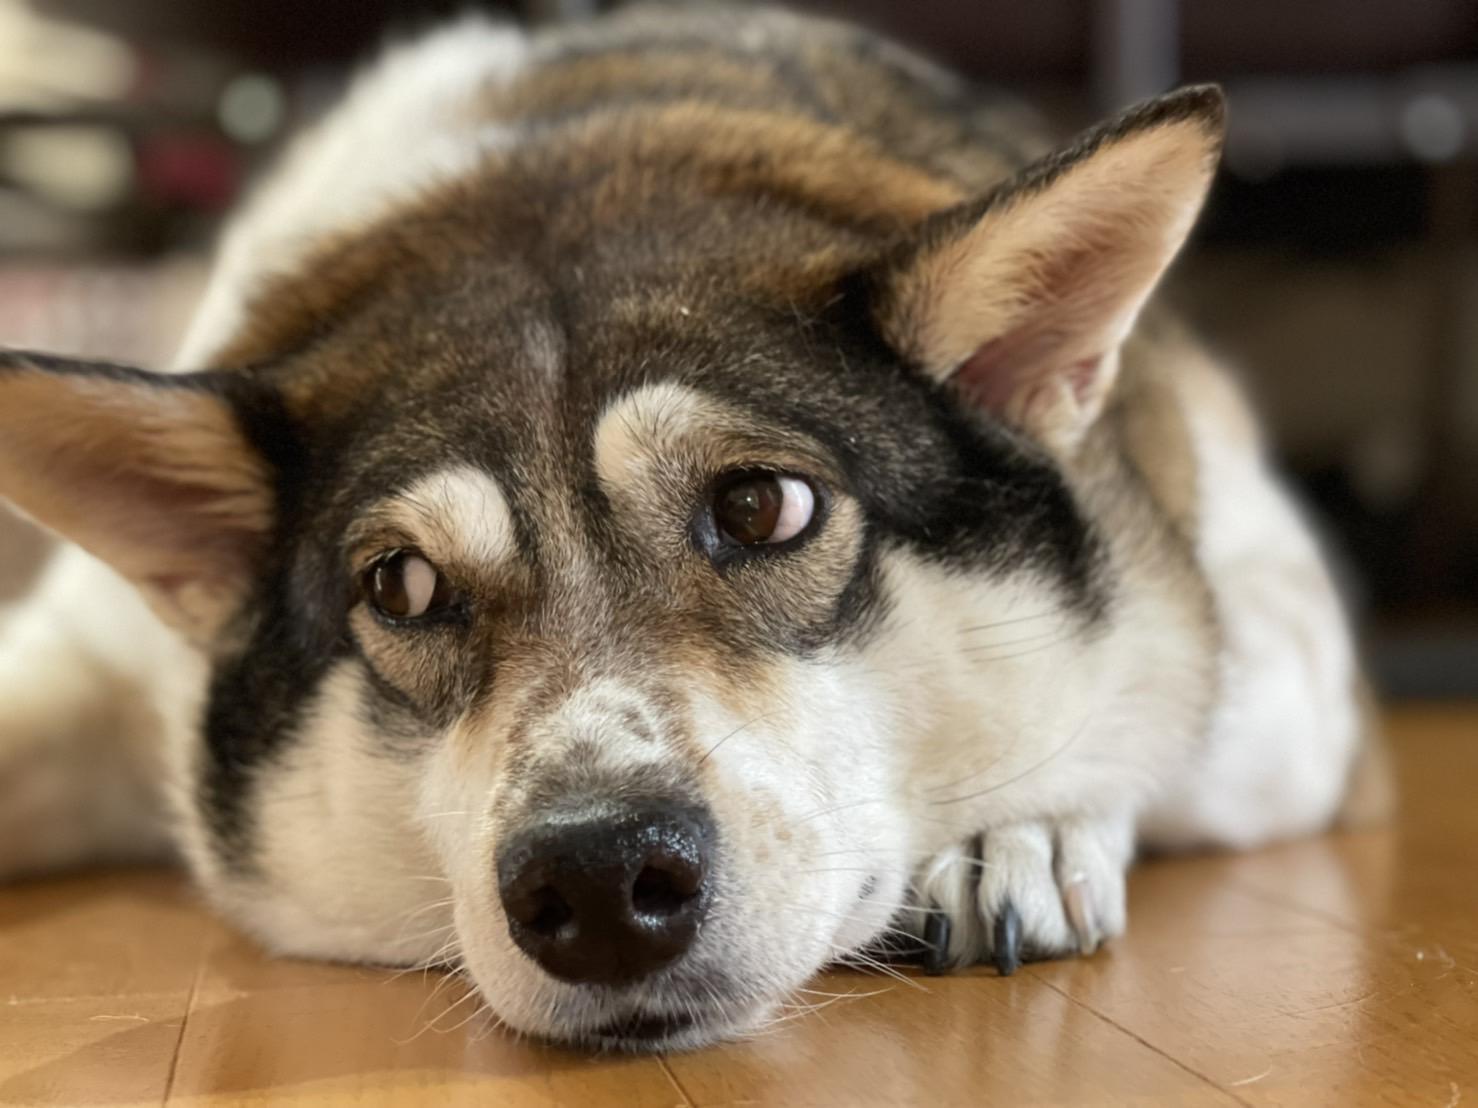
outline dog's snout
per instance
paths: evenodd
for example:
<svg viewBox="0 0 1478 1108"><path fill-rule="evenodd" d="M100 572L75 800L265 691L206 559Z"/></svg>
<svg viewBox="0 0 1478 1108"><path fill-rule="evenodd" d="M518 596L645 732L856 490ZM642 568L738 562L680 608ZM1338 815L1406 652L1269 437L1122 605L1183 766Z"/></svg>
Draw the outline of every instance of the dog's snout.
<svg viewBox="0 0 1478 1108"><path fill-rule="evenodd" d="M689 808L651 806L588 814L550 816L514 837L498 854L499 890L513 940L551 975L570 982L612 984L635 981L676 960L690 947L708 905L713 826L708 814Z"/></svg>

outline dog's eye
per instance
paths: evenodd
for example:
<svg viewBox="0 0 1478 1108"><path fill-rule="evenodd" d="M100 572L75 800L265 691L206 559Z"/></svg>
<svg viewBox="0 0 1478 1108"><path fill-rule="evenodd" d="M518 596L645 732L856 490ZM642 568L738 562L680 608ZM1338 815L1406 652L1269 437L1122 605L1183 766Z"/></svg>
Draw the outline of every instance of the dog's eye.
<svg viewBox="0 0 1478 1108"><path fill-rule="evenodd" d="M442 574L420 554L411 550L399 550L381 558L366 572L366 593L371 604L382 614L395 619L415 619L448 606L455 600L453 591Z"/></svg>
<svg viewBox="0 0 1478 1108"><path fill-rule="evenodd" d="M723 538L733 543L745 546L782 543L802 533L811 521L815 508L815 495L810 485L797 477L751 472L742 474L720 484L715 493L712 510L716 529Z"/></svg>

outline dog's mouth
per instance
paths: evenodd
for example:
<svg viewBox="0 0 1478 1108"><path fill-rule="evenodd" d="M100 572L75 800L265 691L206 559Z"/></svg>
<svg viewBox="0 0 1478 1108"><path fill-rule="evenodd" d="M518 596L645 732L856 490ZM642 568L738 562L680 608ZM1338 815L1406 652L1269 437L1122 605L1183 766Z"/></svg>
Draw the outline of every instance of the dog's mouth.
<svg viewBox="0 0 1478 1108"><path fill-rule="evenodd" d="M711 1002L675 1001L670 994L665 1001L656 997L630 998L616 1010L597 1017L566 1035L555 1034L567 1044L581 1048L639 1053L692 1049L726 1037L733 1029L744 1022L744 1013L753 1010L747 1006L737 1009Z"/></svg>
<svg viewBox="0 0 1478 1108"><path fill-rule="evenodd" d="M651 1050L696 1031L701 1034L703 1023L696 1014L690 1012L674 1013L655 1013L635 1010L598 1026L586 1033L589 1039L598 1045L631 1050Z"/></svg>

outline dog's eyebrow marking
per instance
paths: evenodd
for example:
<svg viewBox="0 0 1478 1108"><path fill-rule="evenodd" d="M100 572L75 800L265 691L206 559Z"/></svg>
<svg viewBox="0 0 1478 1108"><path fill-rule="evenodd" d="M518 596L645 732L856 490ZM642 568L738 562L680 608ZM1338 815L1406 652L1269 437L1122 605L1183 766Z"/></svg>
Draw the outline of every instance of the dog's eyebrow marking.
<svg viewBox="0 0 1478 1108"><path fill-rule="evenodd" d="M825 480L837 480L836 470L820 443L695 388L672 382L643 385L610 401L597 419L591 443L596 478L610 492L638 486L656 470L678 464L711 477L731 467L756 464L814 474Z"/></svg>
<svg viewBox="0 0 1478 1108"><path fill-rule="evenodd" d="M360 549L370 543L376 535L392 530L415 542L428 557L437 562L489 566L498 564L512 555L516 548L512 514L499 482L486 472L469 465L457 465L428 475L373 507L351 532L351 544Z"/></svg>
<svg viewBox="0 0 1478 1108"><path fill-rule="evenodd" d="M593 439L593 452L597 476L603 483L620 485L636 478L653 457L671 453L678 442L691 437L704 426L721 418L721 407L694 390L667 381L643 386L621 396L609 404L596 423Z"/></svg>

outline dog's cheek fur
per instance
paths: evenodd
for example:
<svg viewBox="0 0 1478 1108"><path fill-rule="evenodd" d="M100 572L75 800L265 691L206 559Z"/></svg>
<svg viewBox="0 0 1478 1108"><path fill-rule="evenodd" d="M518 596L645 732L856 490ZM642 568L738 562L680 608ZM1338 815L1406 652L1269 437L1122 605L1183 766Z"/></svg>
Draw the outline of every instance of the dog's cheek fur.
<svg viewBox="0 0 1478 1108"><path fill-rule="evenodd" d="M767 981L772 997L782 997L826 963L873 940L902 901L901 881L886 881L894 852L907 850L911 832L904 751L898 746L899 704L893 689L852 648L825 649L809 659L782 658L771 664L771 699L746 716L738 716L709 694L694 704L700 732L711 738L704 782L706 794L725 835L721 889L729 907L714 941L740 953L750 981Z"/></svg>
<svg viewBox="0 0 1478 1108"><path fill-rule="evenodd" d="M357 660L337 661L300 714L291 743L281 744L253 774L253 831L249 864L221 850L216 832L199 809L192 808L181 831L196 873L209 896L274 950L295 955L390 964L414 963L427 959L450 934L450 908L439 885L436 858L415 818L422 774L416 759L394 755L365 716L364 706L372 691Z"/></svg>

